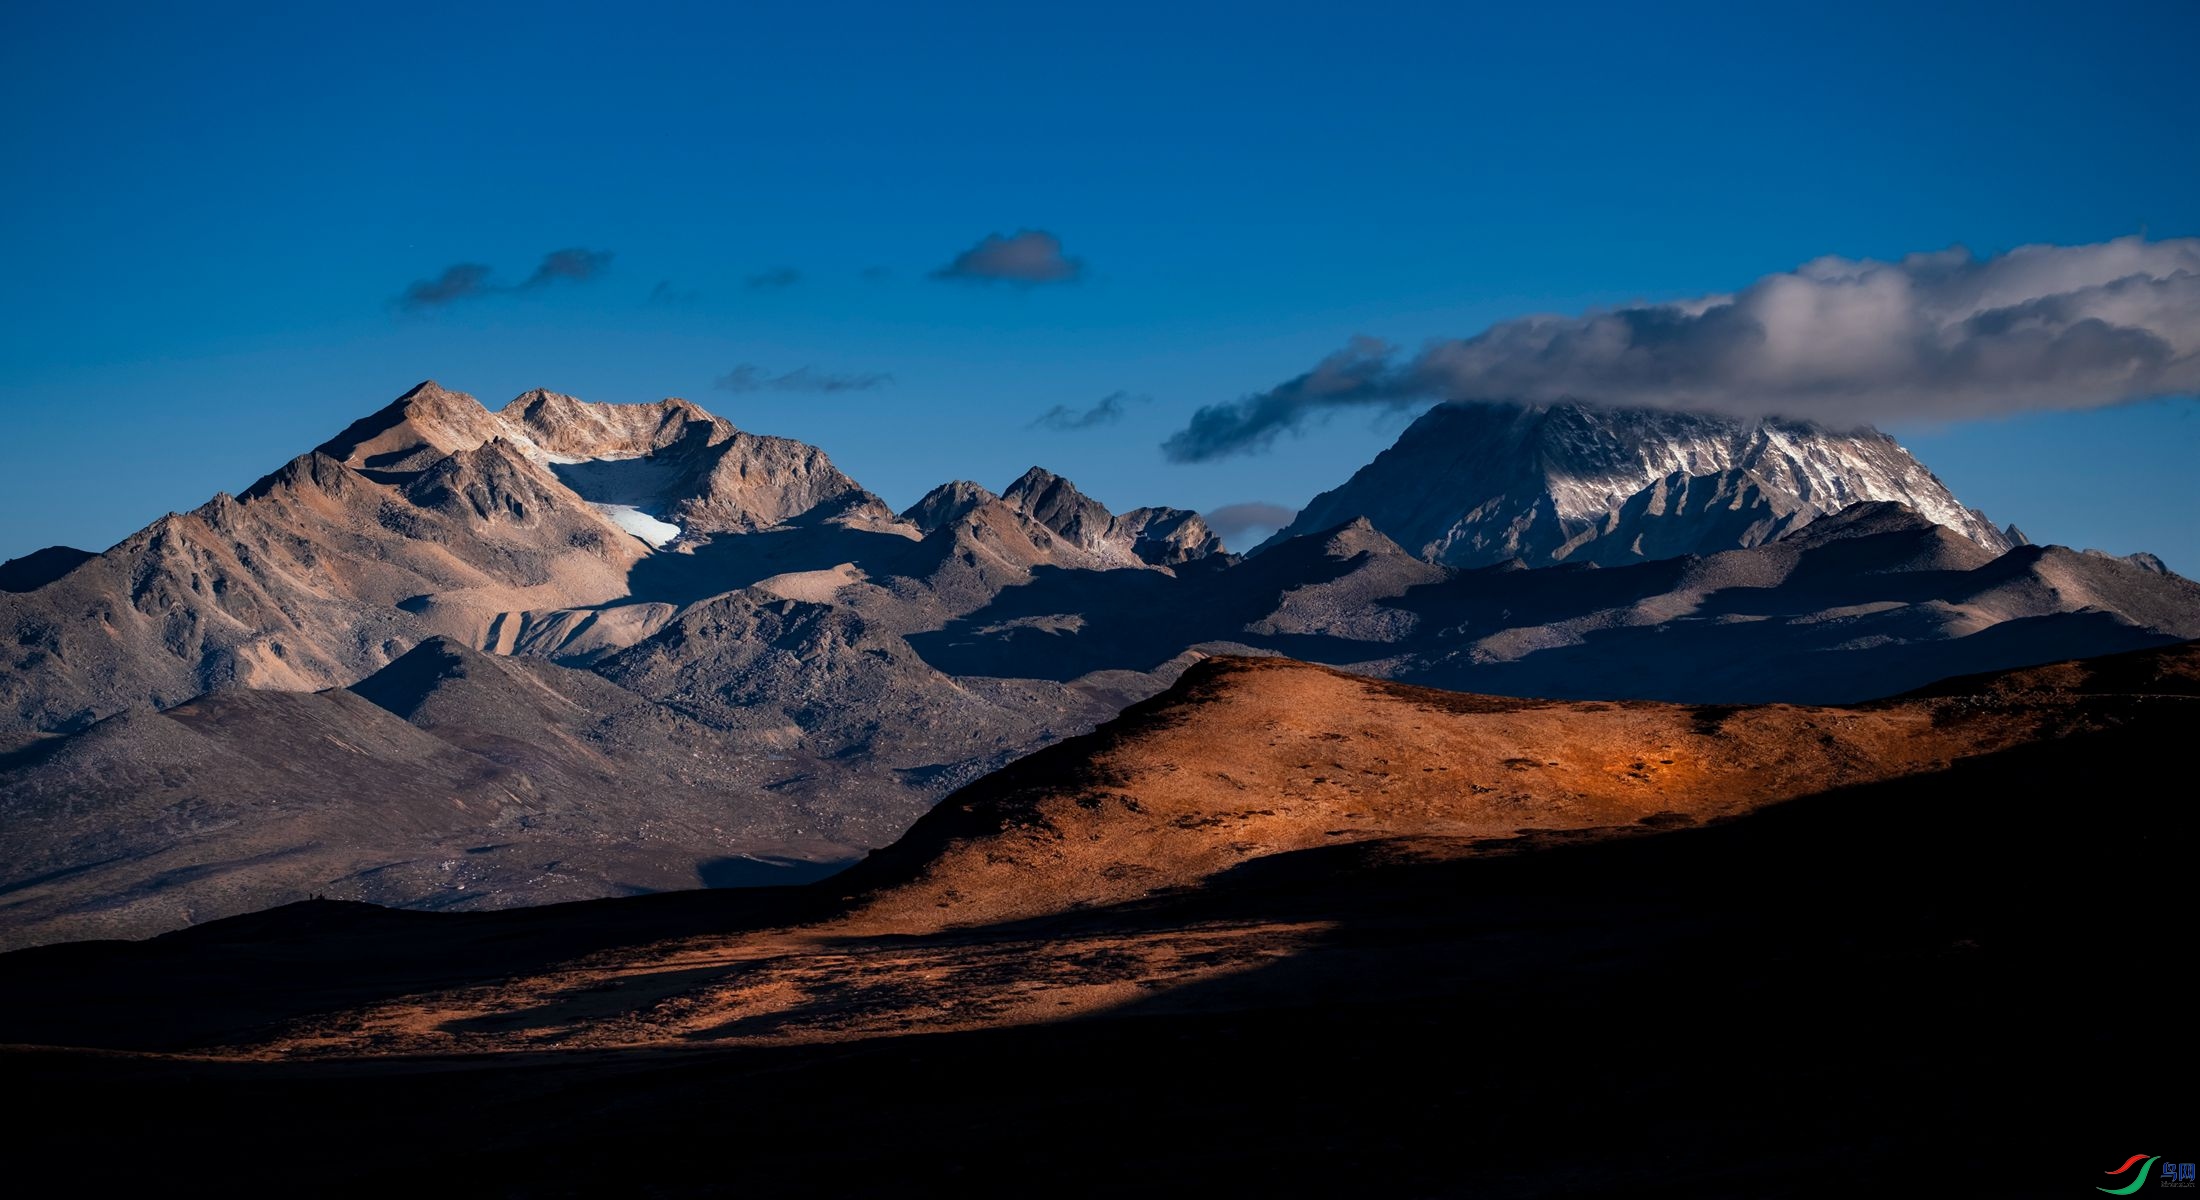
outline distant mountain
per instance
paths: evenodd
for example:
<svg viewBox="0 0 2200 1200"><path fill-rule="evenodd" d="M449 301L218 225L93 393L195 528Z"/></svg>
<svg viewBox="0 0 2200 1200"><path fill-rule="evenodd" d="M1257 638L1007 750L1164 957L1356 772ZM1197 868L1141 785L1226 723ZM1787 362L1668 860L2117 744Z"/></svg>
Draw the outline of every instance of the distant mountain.
<svg viewBox="0 0 2200 1200"><path fill-rule="evenodd" d="M677 536L761 529L821 508L884 507L834 466L821 450L796 441L746 433L686 401L673 399L650 404L593 404L537 388L492 414L472 398L428 382L347 429L319 450L382 483L410 482L453 454L497 444L541 466L582 499L634 535L659 546Z"/></svg>
<svg viewBox="0 0 2200 1200"><path fill-rule="evenodd" d="M2023 546L1999 555L1901 505L1861 503L1753 548L1604 568L1591 564L1529 569L1512 562L1471 570L1436 566L1406 551L1364 519L1276 545L1227 569L1180 578L1149 600L1122 588L1112 605L1101 587L1009 590L993 604L912 641L938 665L952 673L1076 676L1101 666L1157 662L1183 645L1211 653L1278 653L1402 681L1504 695L1729 703L1771 701L1846 703L1916 687L1949 675L2134 649L2200 637L2200 584L2126 560L2054 547Z"/></svg>
<svg viewBox="0 0 2200 1200"><path fill-rule="evenodd" d="M802 881L819 873L803 861L850 857L880 833L847 834L835 813L815 811L772 785L786 774L767 752L731 746L713 730L589 673L524 658L497 658L435 637L350 688L316 693L231 689L162 711L131 710L0 759L0 880L0 946L67 938L136 936L328 892L400 906L474 909L739 882Z"/></svg>
<svg viewBox="0 0 2200 1200"><path fill-rule="evenodd" d="M50 551L9 569L0 604L0 908L9 941L149 933L311 893L416 907L482 907L750 878L743 855L825 862L889 841L952 789L1153 695L1206 655L1286 655L1373 676L1487 693L1583 699L1847 703L1952 675L2200 638L2200 588L2149 559L2000 544L1891 441L1686 421L1702 473L1655 476L1643 431L1625 452L1582 411L1436 413L1417 426L1478 421L1495 448L1412 434L1333 498L1441 442L1454 459L1514 470L1506 502L1529 496L1523 522L1488 502L1466 523L1431 496L1465 494L1439 471L1419 494L1460 556L1472 542L1508 553L1468 568L1360 513L1239 559L1186 509L1112 510L1039 467L998 491L954 481L896 515L810 445L747 433L685 401L603 406L537 390L498 410L426 383L241 492L156 522L100 555ZM1559 565L1530 569L1517 559L1552 536L1572 547ZM1906 489L1932 511L1889 500L1833 506L1839 497Z"/></svg>
<svg viewBox="0 0 2200 1200"><path fill-rule="evenodd" d="M1171 566L1221 552L1222 542L1196 513L1168 508L1139 508L1118 516L1082 493L1066 479L1035 466L1011 484L1000 498L1006 505L1107 564Z"/></svg>
<svg viewBox="0 0 2200 1200"><path fill-rule="evenodd" d="M1268 546L1364 517L1412 554L1445 565L1475 567L1517 559L1530 566L1583 562L1611 565L1756 546L1860 501L1896 501L1998 554L2018 540L1959 503L1936 477L1891 438L1869 429L1843 433L1800 422L1739 419L1663 410L1622 410L1571 404L1525 406L1457 402L1437 406L1412 424L1395 444L1340 487L1317 496Z"/></svg>

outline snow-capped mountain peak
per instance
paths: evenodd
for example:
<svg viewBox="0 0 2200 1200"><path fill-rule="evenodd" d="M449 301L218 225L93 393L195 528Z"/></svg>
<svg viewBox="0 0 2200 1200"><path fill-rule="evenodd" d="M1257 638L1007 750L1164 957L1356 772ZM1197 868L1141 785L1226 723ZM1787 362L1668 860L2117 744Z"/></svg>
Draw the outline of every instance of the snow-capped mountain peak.
<svg viewBox="0 0 2200 1200"><path fill-rule="evenodd" d="M1363 516L1407 549L1431 561L1471 567L1518 557L1532 566L1566 562L1618 563L1756 545L1858 501L1901 502L1996 554L2012 547L2011 537L1957 500L1938 479L1893 439L1871 428L1842 432L1800 422L1582 405L1444 404L1423 415L1387 450L1340 487L1316 497L1273 541L1333 527Z"/></svg>

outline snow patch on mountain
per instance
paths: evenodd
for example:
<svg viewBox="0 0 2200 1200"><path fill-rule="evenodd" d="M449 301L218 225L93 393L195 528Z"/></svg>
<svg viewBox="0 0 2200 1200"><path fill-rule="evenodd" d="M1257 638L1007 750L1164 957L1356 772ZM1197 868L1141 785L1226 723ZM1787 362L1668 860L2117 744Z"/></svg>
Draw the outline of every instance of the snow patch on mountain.
<svg viewBox="0 0 2200 1200"><path fill-rule="evenodd" d="M680 526L661 520L632 505L591 502L591 507L602 513L615 525L647 543L653 548L660 549L681 537L682 530Z"/></svg>

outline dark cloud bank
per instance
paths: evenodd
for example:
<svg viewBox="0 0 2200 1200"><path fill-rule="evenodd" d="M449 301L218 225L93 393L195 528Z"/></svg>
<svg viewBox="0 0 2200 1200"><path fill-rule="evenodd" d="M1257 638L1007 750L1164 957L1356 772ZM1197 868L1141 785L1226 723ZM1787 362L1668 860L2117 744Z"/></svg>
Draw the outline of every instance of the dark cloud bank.
<svg viewBox="0 0 2200 1200"><path fill-rule="evenodd" d="M983 283L1009 283L1027 286L1071 282L1082 276L1083 261L1065 256L1060 238L1044 230L1023 230L1008 236L990 234L932 273L934 279Z"/></svg>
<svg viewBox="0 0 2200 1200"><path fill-rule="evenodd" d="M408 310L420 311L495 293L527 291L563 282L584 283L597 279L608 269L613 253L576 247L557 250L546 255L531 275L522 283L510 286L492 284L492 267L477 263L454 263L434 279L416 280L398 297L397 305Z"/></svg>
<svg viewBox="0 0 2200 1200"><path fill-rule="evenodd" d="M1759 280L1735 294L1566 316L1536 316L1503 322L1467 339L1434 341L1408 357L1371 338L1358 338L1302 375L1236 402L1204 407L1163 448L1173 461L1201 461L1259 449L1316 415L1347 407L1398 408L1445 400L1575 401L1809 419L1840 427L1893 419L1951 420L2042 409L2097 407L2142 398L2200 391L2200 239L2153 241L2134 237L2082 246L2033 245L1981 259L1960 248L1884 262L1827 257Z"/></svg>

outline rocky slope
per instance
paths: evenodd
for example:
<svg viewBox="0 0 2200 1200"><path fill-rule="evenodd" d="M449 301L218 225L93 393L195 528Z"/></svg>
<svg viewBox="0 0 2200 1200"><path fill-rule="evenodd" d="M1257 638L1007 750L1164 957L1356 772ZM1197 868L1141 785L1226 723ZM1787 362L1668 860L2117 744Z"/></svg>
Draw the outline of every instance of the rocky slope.
<svg viewBox="0 0 2200 1200"><path fill-rule="evenodd" d="M1021 588L913 642L935 665L956 674L1074 677L1099 665L1157 663L1187 644L1208 652L1284 654L1396 680L1510 695L1731 703L1766 701L1849 702L1921 685L1948 675L2065 657L2103 654L2200 636L2200 585L2128 561L2055 547L2023 546L1999 556L1897 504L1862 504L1750 549L1615 567L1445 569L1408 553L1363 519L1322 534L1292 539L1226 569L1166 580L1150 594L1130 588Z"/></svg>
<svg viewBox="0 0 2200 1200"><path fill-rule="evenodd" d="M1890 438L1869 429L1843 433L1793 421L1754 421L1662 410L1615 410L1579 405L1444 404L1423 415L1388 449L1339 488L1318 495L1270 544L1364 518L1413 554L1446 565L1473 567L1517 559L1530 566L1590 562L1609 565L1754 546L1860 501L1898 502L1996 553L2009 550L2016 540L1958 502L1932 474Z"/></svg>
<svg viewBox="0 0 2200 1200"><path fill-rule="evenodd" d="M801 772L831 769L774 753L766 742L739 743L589 673L522 658L496 658L442 638L428 640L351 688L320 692L228 690L158 712L132 710L0 759L0 861L0 947L84 937L138 936L324 894L404 906L475 909L740 882L797 881L883 837L867 815L850 831L843 813L806 804L780 786Z"/></svg>
<svg viewBox="0 0 2200 1200"><path fill-rule="evenodd" d="M1035 466L1011 484L999 499L1010 508L1106 565L1173 565L1221 552L1222 544L1195 512L1168 508L1139 508L1118 516L1077 490L1069 481Z"/></svg>
<svg viewBox="0 0 2200 1200"><path fill-rule="evenodd" d="M751 851L824 860L889 841L942 795L1036 748L1079 733L1164 687L1205 654L1282 654L1396 680L1519 696L1707 702L1859 700L1959 673L2200 637L2200 588L2149 563L2026 545L2002 554L1902 504L1860 503L1743 548L1610 566L1442 566L1358 518L1238 559L1183 509L1112 511L1036 467L997 493L967 481L942 486L897 516L806 445L745 433L689 404L599 405L532 391L494 414L468 397L425 384L238 495L162 520L102 555L54 554L10 568L0 602L1 795L15 796L0 889L16 889L14 941L82 932L148 933L303 892L427 907L497 904L717 879L697 866ZM471 765L481 738L434 746L348 699L417 646L519 669L572 703L572 720L486 703L500 759L563 763L595 734L571 721L680 730L680 737L602 750L700 770L645 797L573 766L554 769L547 809L500 797L503 775ZM202 742L215 727L313 751L300 760L357 783L404 760L443 763L344 817L309 773ZM152 791L145 765L171 753L199 766ZM1803 472L1813 497L1867 485ZM1746 460L1758 480L1784 479L1766 450ZM337 742L394 749L321 761ZM530 863L561 863L531 894ZM640 821L655 832L639 843L614 833Z"/></svg>
<svg viewBox="0 0 2200 1200"><path fill-rule="evenodd" d="M223 494L191 513L169 515L33 591L0 595L0 625L9 647L0 669L0 715L13 730L69 731L133 706L174 704L222 687L311 689L352 683L432 633L448 632L477 643L501 612L605 603L624 594L627 574L646 549L508 444L494 441L439 458L417 471L379 481L319 451L302 456L235 497Z"/></svg>

